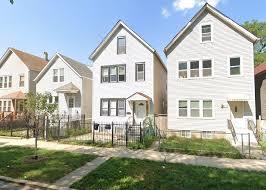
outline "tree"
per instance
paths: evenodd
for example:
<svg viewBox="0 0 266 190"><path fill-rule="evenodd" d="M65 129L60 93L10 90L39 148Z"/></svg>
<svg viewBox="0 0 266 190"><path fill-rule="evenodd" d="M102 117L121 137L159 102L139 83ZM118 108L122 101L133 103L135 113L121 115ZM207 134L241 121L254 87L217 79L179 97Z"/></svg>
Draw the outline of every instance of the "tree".
<svg viewBox="0 0 266 190"><path fill-rule="evenodd" d="M35 138L35 159L38 159L37 148L38 150L37 145L39 130L39 118L41 117L50 116L56 112L57 108L57 104L52 104L48 103L49 98L52 98L51 94L47 93L43 94L37 93L36 95L32 93L27 93L26 98L24 105L23 117L25 121L27 129L32 130Z"/></svg>
<svg viewBox="0 0 266 190"><path fill-rule="evenodd" d="M10 0L10 3L13 4L14 4L14 0Z"/></svg>
<svg viewBox="0 0 266 190"><path fill-rule="evenodd" d="M244 22L243 27L253 34L259 38L258 42L256 43L254 47L255 51L255 66L265 61L266 61L266 26L266 22L260 22L256 20L251 20L253 21L248 21Z"/></svg>

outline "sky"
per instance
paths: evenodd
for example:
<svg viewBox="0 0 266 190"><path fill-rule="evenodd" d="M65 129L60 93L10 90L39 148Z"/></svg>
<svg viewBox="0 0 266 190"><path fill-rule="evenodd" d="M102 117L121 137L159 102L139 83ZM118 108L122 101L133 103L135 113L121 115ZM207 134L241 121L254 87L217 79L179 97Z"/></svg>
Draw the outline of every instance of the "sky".
<svg viewBox="0 0 266 190"><path fill-rule="evenodd" d="M207 1L239 24L252 20L266 21L266 14L265 10L266 4L266 0L15 0L13 5L9 3L9 0L0 0L0 54L4 54L8 47L12 47L43 57L43 51L48 52L50 59L57 51L63 54L86 64L90 64L89 56L118 20L122 20L137 33L159 53L163 60L165 60L163 49L183 26L188 22L201 7Z"/></svg>

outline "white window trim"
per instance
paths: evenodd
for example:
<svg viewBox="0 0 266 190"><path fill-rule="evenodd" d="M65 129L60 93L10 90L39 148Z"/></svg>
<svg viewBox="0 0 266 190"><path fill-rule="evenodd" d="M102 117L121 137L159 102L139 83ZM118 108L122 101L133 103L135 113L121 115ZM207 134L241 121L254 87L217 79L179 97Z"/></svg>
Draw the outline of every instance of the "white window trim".
<svg viewBox="0 0 266 190"><path fill-rule="evenodd" d="M53 68L52 70L53 74L52 75L52 82L55 83L64 83L65 81L65 75L66 77L65 72L65 68L61 67L59 68ZM60 81L60 75L61 77L60 73L61 75L60 70L61 69L63 69L63 74L64 80L62 81ZM57 70L57 82L54 81L54 75L55 77L54 73L54 70Z"/></svg>
<svg viewBox="0 0 266 190"><path fill-rule="evenodd" d="M190 80L207 79L214 78L215 76L214 62L214 58L212 57L204 57L200 59L195 58L197 59L180 60L178 60L177 65L177 80ZM203 61L206 60L211 60L212 62L212 74L213 75L209 76L204 77L203 74ZM191 77L190 74L190 62L194 62L192 61L199 61L199 77ZM181 63L182 62L187 62L187 78L179 78L179 63Z"/></svg>
<svg viewBox="0 0 266 190"><path fill-rule="evenodd" d="M76 108L75 104L76 106L76 100L75 96L68 96L67 101L67 108L70 109L75 109ZM71 108L69 108L69 99L72 98L73 98L73 107Z"/></svg>
<svg viewBox="0 0 266 190"><path fill-rule="evenodd" d="M243 76L243 57L239 55L234 54L232 55L227 57L227 73L228 77L239 77ZM231 75L230 72L230 58L240 58L240 75Z"/></svg>
<svg viewBox="0 0 266 190"><path fill-rule="evenodd" d="M191 138L192 134L191 136L191 131L189 130L181 130L180 132L180 136L183 138ZM187 134L189 135L184 135L183 137L182 132L185 132Z"/></svg>
<svg viewBox="0 0 266 190"><path fill-rule="evenodd" d="M177 118L180 119L185 119L202 120L214 120L215 118L215 100L211 98L203 98L205 99L200 98L202 99L198 98L200 99L194 98L189 99L187 98L181 98L177 100ZM203 101L207 101L210 100L212 101L212 117L203 117ZM200 117L191 117L191 105L190 107L191 101L196 101L194 100L198 100L200 105L199 104L200 110ZM187 101L187 117L179 116L179 101Z"/></svg>
<svg viewBox="0 0 266 190"><path fill-rule="evenodd" d="M1 76L0 77L2 77L2 88L0 88L0 90L9 89L13 88L14 84L14 79L12 75L3 75ZM7 78L7 87L4 87L4 82L5 84L4 79L6 76ZM11 76L12 77L11 86L10 88L9 86L9 77Z"/></svg>
<svg viewBox="0 0 266 190"><path fill-rule="evenodd" d="M202 24L201 22L199 31L200 41L201 44L209 43L213 43L214 42L213 37L214 39L214 35L212 34L214 34L214 30L213 23L211 22L205 22L203 23ZM202 39L202 26L204 26L205 25L210 25L211 27L211 41L207 41L203 42Z"/></svg>
<svg viewBox="0 0 266 190"><path fill-rule="evenodd" d="M201 136L202 139L214 139L214 132L212 131L202 131ZM211 136L209 137L206 136L205 138L203 135L204 132L205 134L210 133Z"/></svg>
<svg viewBox="0 0 266 190"><path fill-rule="evenodd" d="M26 82L25 78L26 80L25 74L21 74L17 75L19 76L19 88L21 88L25 87L25 82ZM24 77L24 85L22 86L20 86L21 79L20 81L21 77Z"/></svg>
<svg viewBox="0 0 266 190"><path fill-rule="evenodd" d="M146 72L145 74L146 71L145 68L146 70L145 66L145 62L136 62L135 65L136 69L135 67L136 77L135 81L138 82L145 82L145 79L146 75L145 77ZM139 72L138 69L138 65L143 65L143 69L145 69L141 72L139 73L143 73L143 79L139 79L138 76Z"/></svg>

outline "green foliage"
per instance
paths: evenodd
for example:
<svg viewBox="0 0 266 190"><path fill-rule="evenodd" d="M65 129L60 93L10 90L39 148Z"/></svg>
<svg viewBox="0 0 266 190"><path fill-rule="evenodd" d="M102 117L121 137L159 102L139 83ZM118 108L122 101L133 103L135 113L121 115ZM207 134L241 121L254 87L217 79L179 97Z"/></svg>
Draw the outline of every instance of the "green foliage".
<svg viewBox="0 0 266 190"><path fill-rule="evenodd" d="M14 0L10 0L10 3L13 4L14 4Z"/></svg>
<svg viewBox="0 0 266 190"><path fill-rule="evenodd" d="M160 144L160 151L173 152L177 152L194 155L214 156L221 157L225 157L237 159L243 158L239 151L235 148L231 146L231 145L227 140L223 139L196 139L192 138L192 139L177 137L170 137L166 139Z"/></svg>
<svg viewBox="0 0 266 190"><path fill-rule="evenodd" d="M13 146L9 147L0 147L0 175L14 178L30 180L41 182L52 183L74 170L82 166L88 162L96 158L96 156L58 151L39 150L39 155L40 159L38 161L30 160L34 152L34 149L30 148L16 147Z"/></svg>
<svg viewBox="0 0 266 190"><path fill-rule="evenodd" d="M266 189L266 174L254 172L240 171L229 169L220 169L208 167L180 164L176 164L144 160L121 158L112 158L105 162L82 179L71 186L73 188L83 190L89 189L94 190L98 189L105 190L168 190L231 190L235 189L240 190L245 190L249 189L258 190L262 190Z"/></svg>
<svg viewBox="0 0 266 190"><path fill-rule="evenodd" d="M259 38L259 40L255 45L255 66L256 66L266 61L266 51L265 53L266 47L266 22L260 22L256 20L251 20L253 21L248 21L244 22L243 27L253 34Z"/></svg>

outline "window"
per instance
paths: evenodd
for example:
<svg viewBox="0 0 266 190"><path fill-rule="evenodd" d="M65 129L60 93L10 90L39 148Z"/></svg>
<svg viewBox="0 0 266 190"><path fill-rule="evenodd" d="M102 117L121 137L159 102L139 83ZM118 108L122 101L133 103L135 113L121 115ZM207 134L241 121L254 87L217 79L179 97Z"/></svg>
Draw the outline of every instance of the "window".
<svg viewBox="0 0 266 190"><path fill-rule="evenodd" d="M69 97L68 102L68 108L74 108L74 97Z"/></svg>
<svg viewBox="0 0 266 190"><path fill-rule="evenodd" d="M117 54L126 54L126 37L125 36L121 36L117 38Z"/></svg>
<svg viewBox="0 0 266 190"><path fill-rule="evenodd" d="M190 64L190 77L199 77L199 61L191 61Z"/></svg>
<svg viewBox="0 0 266 190"><path fill-rule="evenodd" d="M3 111L6 112L7 111L6 107L7 109L6 105L7 107L7 102L5 101L3 101Z"/></svg>
<svg viewBox="0 0 266 190"><path fill-rule="evenodd" d="M111 66L110 69L110 82L117 82L117 67L115 66Z"/></svg>
<svg viewBox="0 0 266 190"><path fill-rule="evenodd" d="M181 133L181 137L187 138L191 138L191 131L187 130L182 130Z"/></svg>
<svg viewBox="0 0 266 190"><path fill-rule="evenodd" d="M3 88L3 77L0 77L0 88Z"/></svg>
<svg viewBox="0 0 266 190"><path fill-rule="evenodd" d="M54 69L53 72L53 82L58 82L58 69Z"/></svg>
<svg viewBox="0 0 266 190"><path fill-rule="evenodd" d="M51 105L53 102L53 97L51 96L50 95L48 101Z"/></svg>
<svg viewBox="0 0 266 190"><path fill-rule="evenodd" d="M212 110L212 101L210 100L203 100L203 117L206 117L204 118L209 117L213 117Z"/></svg>
<svg viewBox="0 0 266 190"><path fill-rule="evenodd" d="M101 116L125 116L126 114L126 112L125 99L101 99L101 107L100 112Z"/></svg>
<svg viewBox="0 0 266 190"><path fill-rule="evenodd" d="M19 87L24 87L25 78L24 75L20 75L19 78Z"/></svg>
<svg viewBox="0 0 266 190"><path fill-rule="evenodd" d="M187 62L180 62L178 66L179 70L179 78L187 78Z"/></svg>
<svg viewBox="0 0 266 190"><path fill-rule="evenodd" d="M2 101L0 101L0 113L2 110Z"/></svg>
<svg viewBox="0 0 266 190"><path fill-rule="evenodd" d="M213 132L211 131L203 131L202 134L202 139L212 139L213 137Z"/></svg>
<svg viewBox="0 0 266 190"><path fill-rule="evenodd" d="M11 101L8 101L8 105L7 110L9 112L11 112Z"/></svg>
<svg viewBox="0 0 266 190"><path fill-rule="evenodd" d="M109 81L109 68L107 67L102 67L102 71L101 72L102 76L101 79L102 83L110 82Z"/></svg>
<svg viewBox="0 0 266 190"><path fill-rule="evenodd" d="M201 29L202 37L202 39L201 37L202 42L208 42L212 41L211 26L210 24L206 25L202 25Z"/></svg>
<svg viewBox="0 0 266 190"><path fill-rule="evenodd" d="M58 104L59 100L58 96L54 96L54 100L55 104Z"/></svg>
<svg viewBox="0 0 266 190"><path fill-rule="evenodd" d="M125 116L126 114L126 113L125 110L126 112L125 105L125 100L118 100L118 116Z"/></svg>
<svg viewBox="0 0 266 190"><path fill-rule="evenodd" d="M118 66L118 81L121 82L125 82L126 80L126 73L125 66Z"/></svg>
<svg viewBox="0 0 266 190"><path fill-rule="evenodd" d="M187 105L187 101L186 100L183 100L179 101L179 116L182 117L187 117L187 107L188 109Z"/></svg>
<svg viewBox="0 0 266 190"><path fill-rule="evenodd" d="M207 77L212 76L212 60L203 60L202 63L202 70L203 68L202 75L203 77Z"/></svg>
<svg viewBox="0 0 266 190"><path fill-rule="evenodd" d="M8 78L6 75L4 78L4 88L7 88L7 84Z"/></svg>
<svg viewBox="0 0 266 190"><path fill-rule="evenodd" d="M64 80L64 68L61 68L59 69L60 73L60 82L63 82Z"/></svg>
<svg viewBox="0 0 266 190"><path fill-rule="evenodd" d="M199 100L194 100L190 102L190 113L191 117L200 117L200 107L199 106L200 104Z"/></svg>
<svg viewBox="0 0 266 190"><path fill-rule="evenodd" d="M241 64L240 57L236 57L234 58L230 58L230 75L240 75L241 73L241 66L240 66Z"/></svg>
<svg viewBox="0 0 266 190"><path fill-rule="evenodd" d="M136 63L136 81L144 81L145 79L145 64L143 63Z"/></svg>
<svg viewBox="0 0 266 190"><path fill-rule="evenodd" d="M12 76L9 76L9 81L8 83L9 85L8 84L9 88L12 87Z"/></svg>

